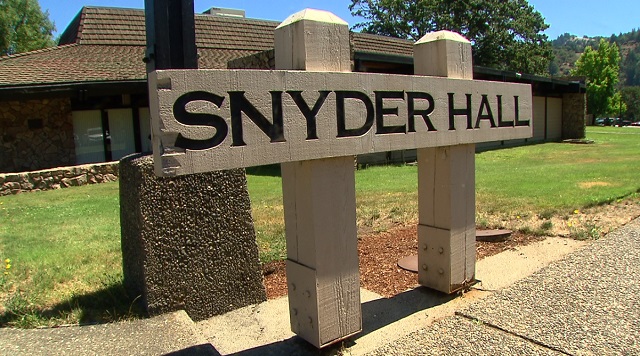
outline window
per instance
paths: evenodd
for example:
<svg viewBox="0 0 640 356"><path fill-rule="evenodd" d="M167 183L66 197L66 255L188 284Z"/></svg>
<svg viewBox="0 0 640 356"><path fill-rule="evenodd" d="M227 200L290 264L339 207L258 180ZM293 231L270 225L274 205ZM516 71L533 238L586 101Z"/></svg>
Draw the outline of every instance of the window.
<svg viewBox="0 0 640 356"><path fill-rule="evenodd" d="M105 161L105 147L103 138L104 134L102 124L101 110L88 110L86 111L74 111L72 115L74 130L74 137L76 157L76 163L79 164L101 162Z"/></svg>
<svg viewBox="0 0 640 356"><path fill-rule="evenodd" d="M84 164L119 160L125 156L137 152L150 152L152 147L150 139L150 117L148 108L123 108L119 109L87 110L72 111L76 152L76 164Z"/></svg>
<svg viewBox="0 0 640 356"><path fill-rule="evenodd" d="M135 139L133 126L132 109L126 108L128 109L115 109L107 110L108 120L108 129L110 141L111 160L119 160L125 156L136 152L135 145Z"/></svg>

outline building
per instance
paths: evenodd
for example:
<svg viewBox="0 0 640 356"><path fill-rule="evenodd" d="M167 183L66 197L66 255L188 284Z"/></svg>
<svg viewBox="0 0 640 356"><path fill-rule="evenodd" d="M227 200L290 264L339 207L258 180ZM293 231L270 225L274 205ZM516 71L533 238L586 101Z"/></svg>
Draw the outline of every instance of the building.
<svg viewBox="0 0 640 356"><path fill-rule="evenodd" d="M56 47L0 58L0 173L17 172L88 163L117 160L130 153L150 151L150 136L148 98L144 58L146 45L144 10L100 7L83 7L63 33ZM241 12L228 17L223 10L196 15L196 36L200 68L220 68L234 67L273 68L273 34L278 22L243 18ZM477 79L531 83L534 96L534 137L526 142L557 141L566 138L581 138L584 134L585 97L584 84L476 67L473 74ZM355 71L412 74L412 41L367 34L351 33L352 55ZM519 144L524 142L497 142L485 147Z"/></svg>

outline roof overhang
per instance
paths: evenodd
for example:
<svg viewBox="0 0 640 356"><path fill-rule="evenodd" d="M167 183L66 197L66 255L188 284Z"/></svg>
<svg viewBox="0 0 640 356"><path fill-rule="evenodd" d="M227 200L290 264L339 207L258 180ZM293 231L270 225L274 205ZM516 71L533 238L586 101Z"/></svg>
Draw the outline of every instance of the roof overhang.
<svg viewBox="0 0 640 356"><path fill-rule="evenodd" d="M564 93L586 93L586 83L579 81L572 81L529 74L510 71L499 70L491 68L479 66L474 66L474 78L476 79L497 81L526 83L534 85L534 91L536 86L542 90Z"/></svg>
<svg viewBox="0 0 640 356"><path fill-rule="evenodd" d="M413 66L413 58L409 56L398 55L368 52L364 52L356 51L354 54L354 60L358 61L358 60L362 61L379 62L399 64L409 65Z"/></svg>
<svg viewBox="0 0 640 356"><path fill-rule="evenodd" d="M477 65L473 67L474 75L474 79L496 81L532 84L534 91L539 91L543 93L555 93L559 94L566 93L586 93L586 86L584 82L566 80L516 72L512 71L499 70ZM354 59L356 62L356 67L358 67L358 62L367 63L383 63L410 68L412 73L413 62L413 58L409 56L363 52L354 52Z"/></svg>
<svg viewBox="0 0 640 356"><path fill-rule="evenodd" d="M136 80L109 81L74 82L68 83L34 84L29 84L13 86L0 86L0 101L50 98L63 97L71 97L81 95L85 97L126 94L142 94L147 92L147 79L138 79Z"/></svg>

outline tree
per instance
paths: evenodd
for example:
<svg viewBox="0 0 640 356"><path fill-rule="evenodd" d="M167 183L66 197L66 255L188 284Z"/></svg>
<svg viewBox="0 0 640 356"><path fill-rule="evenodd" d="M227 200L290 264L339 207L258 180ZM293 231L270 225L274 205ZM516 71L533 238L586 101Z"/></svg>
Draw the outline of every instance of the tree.
<svg viewBox="0 0 640 356"><path fill-rule="evenodd" d="M611 98L616 94L616 88L619 78L619 74L620 56L618 46L614 43L610 43L601 38L597 51L590 46L586 47L584 53L580 56L572 73L575 76L582 76L586 77L588 112L594 115L594 117L601 117L613 112L618 112L613 108L608 107L613 101Z"/></svg>
<svg viewBox="0 0 640 356"><path fill-rule="evenodd" d="M429 32L448 30L460 33L472 42L474 64L496 68L536 74L546 73L552 53L551 46L543 32L548 27L541 14L524 0L461 0L457 1L445 0L352 0L349 8L354 16L362 16L366 21L355 25L353 29L360 29L364 32L408 39L416 41Z"/></svg>
<svg viewBox="0 0 640 356"><path fill-rule="evenodd" d="M0 0L0 55L14 54L48 47L54 45L52 34L55 29L54 24L50 21L48 11L42 12L37 0Z"/></svg>
<svg viewBox="0 0 640 356"><path fill-rule="evenodd" d="M640 86L635 86L633 87L624 87L621 92L623 100L625 104L627 109L623 117L630 119L632 121L640 121Z"/></svg>
<svg viewBox="0 0 640 356"><path fill-rule="evenodd" d="M552 76L556 76L559 73L560 69L558 65L555 61L551 61L549 64L548 70L550 75Z"/></svg>
<svg viewBox="0 0 640 356"><path fill-rule="evenodd" d="M633 50L629 51L625 60L623 67L627 86L633 86L640 85L640 59L638 54L640 54L640 47L637 47Z"/></svg>
<svg viewBox="0 0 640 356"><path fill-rule="evenodd" d="M624 100L623 100L621 92L618 91L612 96L608 98L607 105L607 110L608 110L607 114L611 117L615 117L622 118L623 114L627 112L627 106Z"/></svg>

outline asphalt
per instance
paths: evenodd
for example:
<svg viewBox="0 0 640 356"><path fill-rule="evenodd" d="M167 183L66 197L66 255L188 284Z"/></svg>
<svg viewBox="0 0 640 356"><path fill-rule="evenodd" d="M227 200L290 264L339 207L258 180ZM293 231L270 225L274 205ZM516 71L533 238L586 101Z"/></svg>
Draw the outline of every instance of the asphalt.
<svg viewBox="0 0 640 356"><path fill-rule="evenodd" d="M520 355L524 354L579 355L640 354L640 287L637 281L640 270L640 217L601 239L578 248L515 282L490 282L463 296L449 297L421 288L410 290L393 299L385 299L365 291L363 295L363 334L329 349L318 351L290 332L285 298L250 307L195 324L183 311L142 320L102 325L31 330L0 329L0 355L168 355L277 355L290 354L447 355L472 354ZM527 259L527 249L495 257L488 268L478 264L478 270L489 271L501 265L508 267L502 273L508 276L511 264L531 263L532 258ZM553 254L561 245L550 245L546 251ZM482 290L491 285L492 291Z"/></svg>

